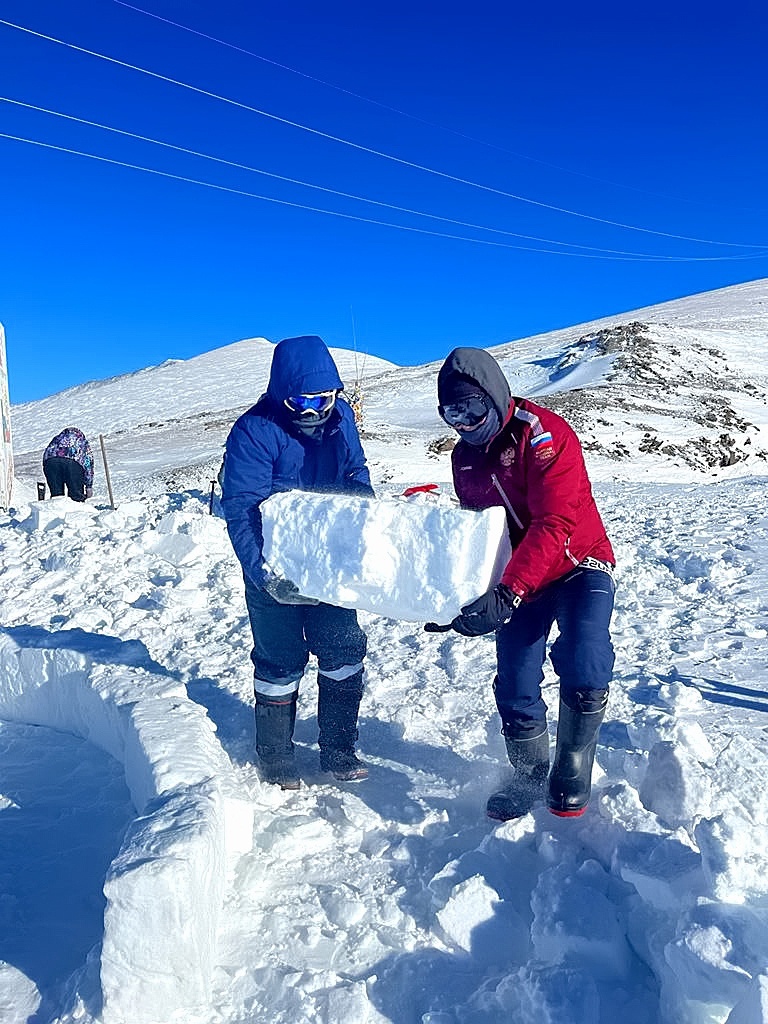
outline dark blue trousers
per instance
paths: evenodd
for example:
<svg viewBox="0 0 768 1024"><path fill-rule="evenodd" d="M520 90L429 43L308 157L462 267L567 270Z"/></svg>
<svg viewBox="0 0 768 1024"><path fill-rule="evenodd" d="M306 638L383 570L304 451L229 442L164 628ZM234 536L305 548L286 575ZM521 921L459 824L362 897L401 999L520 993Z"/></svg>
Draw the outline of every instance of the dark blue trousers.
<svg viewBox="0 0 768 1024"><path fill-rule="evenodd" d="M362 664L367 648L367 637L359 626L356 611L322 603L317 605L281 605L264 591L246 584L245 595L254 641L251 657L254 667L254 685L256 693L268 698L288 699L297 691L311 652L317 657L319 674L336 683L342 690L347 680L359 687L362 674Z"/></svg>
<svg viewBox="0 0 768 1024"><path fill-rule="evenodd" d="M496 632L497 668L494 690L504 734L511 738L537 734L546 716L546 705L541 694L548 638L554 624L558 626L559 634L550 651L551 662L560 680L560 692L567 702L569 693L607 690L612 677L614 653L609 630L614 601L615 586L611 577L603 571L578 567L569 574L545 588L532 600L526 602L516 611L511 621Z"/></svg>
<svg viewBox="0 0 768 1024"><path fill-rule="evenodd" d="M77 503L86 501L85 474L84 469L76 460L57 456L47 459L43 463L43 470L52 497L65 495L65 485L68 496Z"/></svg>

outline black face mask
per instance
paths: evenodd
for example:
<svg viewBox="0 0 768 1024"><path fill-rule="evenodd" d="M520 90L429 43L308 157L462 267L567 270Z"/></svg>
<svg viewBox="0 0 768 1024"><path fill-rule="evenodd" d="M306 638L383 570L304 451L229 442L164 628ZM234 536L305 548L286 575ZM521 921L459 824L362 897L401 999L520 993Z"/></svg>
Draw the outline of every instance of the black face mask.
<svg viewBox="0 0 768 1024"><path fill-rule="evenodd" d="M486 445L494 438L501 428L501 421L499 415L494 406L491 405L485 419L473 429L467 430L461 430L456 428L461 440L474 446L481 447Z"/></svg>
<svg viewBox="0 0 768 1024"><path fill-rule="evenodd" d="M312 440L319 440L322 438L325 426L332 415L333 407L321 413L311 415L306 413L302 415L289 417L291 426L296 433Z"/></svg>

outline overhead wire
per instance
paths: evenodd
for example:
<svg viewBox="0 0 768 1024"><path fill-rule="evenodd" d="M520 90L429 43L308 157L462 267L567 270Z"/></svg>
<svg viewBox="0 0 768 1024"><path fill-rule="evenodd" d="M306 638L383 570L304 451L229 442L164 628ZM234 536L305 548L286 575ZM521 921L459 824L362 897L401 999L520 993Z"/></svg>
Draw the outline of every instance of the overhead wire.
<svg viewBox="0 0 768 1024"><path fill-rule="evenodd" d="M571 256L588 259L640 262L659 262L660 258L652 256L619 256L580 252L568 252L478 238L474 238L373 219L338 211L330 210L280 199L164 171L71 148L7 133L0 131L0 137L10 140L87 158L112 165L141 171L162 177L211 188L223 192L252 198L284 206L328 215L354 221L437 237L484 245L551 255ZM719 257L698 257L693 259L707 261L753 259L761 258L768 253L760 253ZM690 257L662 257L679 262L691 262Z"/></svg>
<svg viewBox="0 0 768 1024"><path fill-rule="evenodd" d="M476 137L388 104L300 70L235 44L122 0L112 0L115 4L242 54L386 111L449 134L467 141L522 160L589 180L642 194L684 203L708 206L717 205L710 202L675 196L608 179L551 162Z"/></svg>
<svg viewBox="0 0 768 1024"><path fill-rule="evenodd" d="M435 220L474 230L479 230L542 243L615 255L653 258L658 261L701 260L713 261L733 259L733 256L685 257L666 254L642 253L588 245L521 233L446 217L393 204L316 184L196 150L59 111L0 95L0 101L23 108L40 112L182 153L293 184L324 192L329 194L386 208L394 211Z"/></svg>
<svg viewBox="0 0 768 1024"><path fill-rule="evenodd" d="M256 114L271 120L378 157L458 183L540 208L610 226L666 238L703 244L746 249L765 249L765 244L730 242L712 239L704 239L632 225L572 210L486 185L390 154L317 129L239 101L150 70L57 38L1 18L0 24L108 62L129 69Z"/></svg>

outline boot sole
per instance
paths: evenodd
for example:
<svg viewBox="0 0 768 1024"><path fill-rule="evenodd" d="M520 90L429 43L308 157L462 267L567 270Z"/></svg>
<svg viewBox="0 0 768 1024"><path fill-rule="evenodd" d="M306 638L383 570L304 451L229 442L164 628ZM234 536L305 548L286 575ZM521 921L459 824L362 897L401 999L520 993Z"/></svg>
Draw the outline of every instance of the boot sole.
<svg viewBox="0 0 768 1024"><path fill-rule="evenodd" d="M579 817L583 815L587 808L587 804L583 808L572 810L565 810L549 807L550 813L558 817L567 818Z"/></svg>
<svg viewBox="0 0 768 1024"><path fill-rule="evenodd" d="M530 807L523 809L509 810L509 813L505 813L504 809L499 806L494 807L492 803L494 797L491 797L486 806L486 816L490 819L496 821L510 821L519 819L524 817L532 811L535 805L535 801Z"/></svg>
<svg viewBox="0 0 768 1024"><path fill-rule="evenodd" d="M495 813L490 811L486 811L486 815L488 819L495 821L505 822L517 820L525 816L528 812L507 815L500 813Z"/></svg>
<svg viewBox="0 0 768 1024"><path fill-rule="evenodd" d="M366 780L369 776L369 773L367 769L358 769L350 772L335 772L331 770L327 770L337 781L344 782L357 782Z"/></svg>
<svg viewBox="0 0 768 1024"><path fill-rule="evenodd" d="M294 791L300 789L301 785L301 779L297 776L276 773L272 773L260 767L259 772L260 781L264 784L278 786L281 790L288 791Z"/></svg>

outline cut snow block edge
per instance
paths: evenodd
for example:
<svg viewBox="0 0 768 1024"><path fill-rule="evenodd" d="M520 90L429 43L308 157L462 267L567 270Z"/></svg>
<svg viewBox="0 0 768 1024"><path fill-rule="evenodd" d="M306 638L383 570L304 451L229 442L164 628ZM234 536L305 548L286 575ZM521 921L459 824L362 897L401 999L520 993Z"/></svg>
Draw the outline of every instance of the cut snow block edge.
<svg viewBox="0 0 768 1024"><path fill-rule="evenodd" d="M0 718L75 734L95 744L124 765L126 782L138 815L127 830L120 851L108 869L104 887L106 899L100 969L103 1006L100 1017L104 1024L157 1024L182 1011L203 1008L209 1003L217 931L228 873L237 859L252 848L253 806L240 786L204 709L188 698L184 686L177 681L130 666L96 664L87 656L70 650L21 647L8 637L0 637Z"/></svg>
<svg viewBox="0 0 768 1024"><path fill-rule="evenodd" d="M275 573L292 581L304 595L339 606L358 609L404 621L450 621L464 605L484 593L498 581L511 553L505 510L496 506L481 510L461 509L453 503L292 491L275 494L261 504L264 559Z"/></svg>

